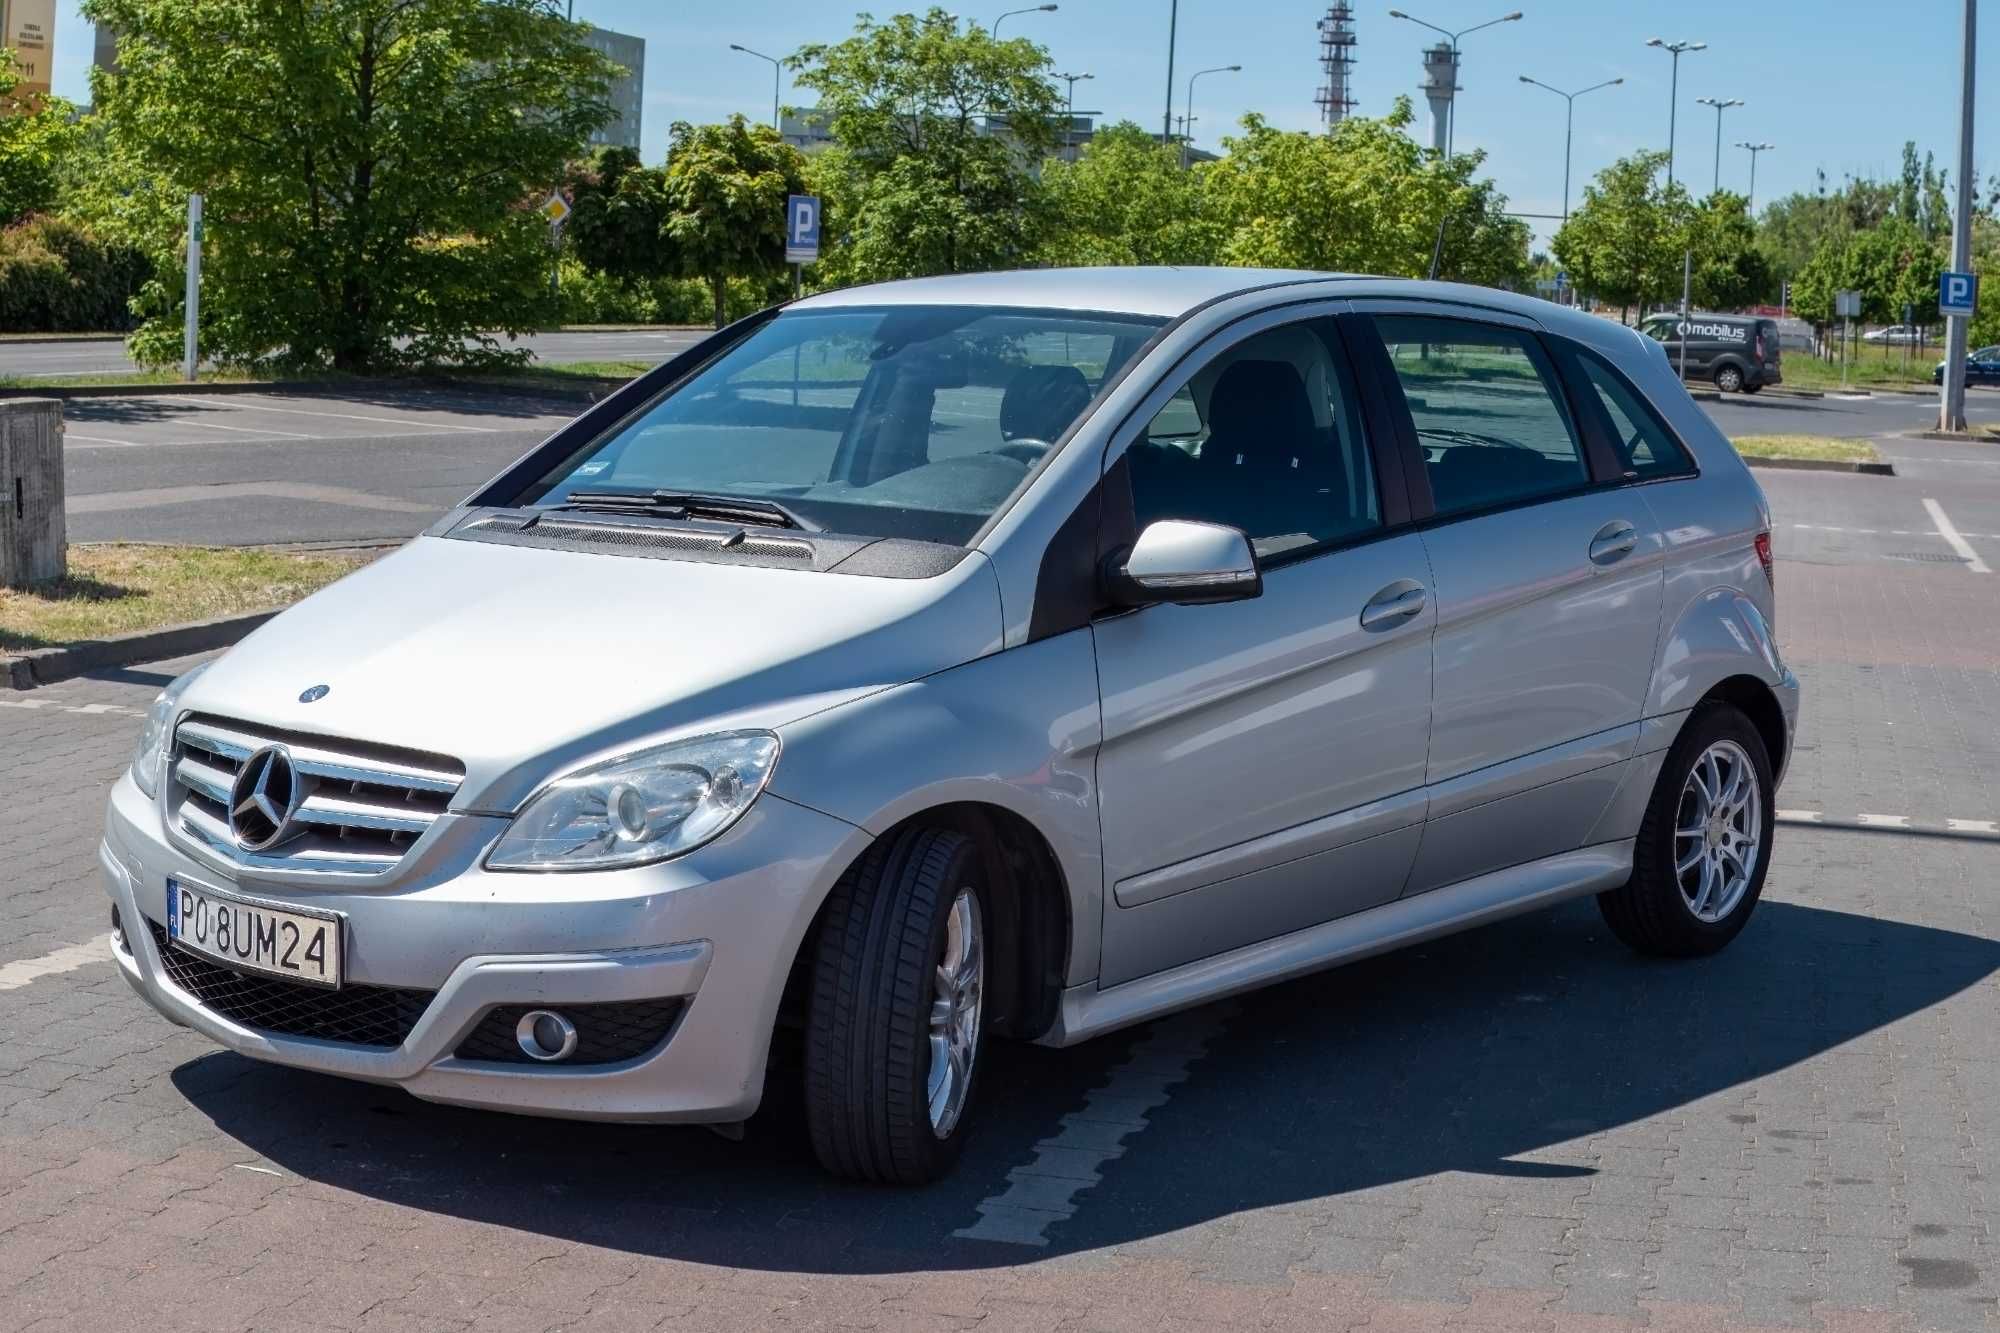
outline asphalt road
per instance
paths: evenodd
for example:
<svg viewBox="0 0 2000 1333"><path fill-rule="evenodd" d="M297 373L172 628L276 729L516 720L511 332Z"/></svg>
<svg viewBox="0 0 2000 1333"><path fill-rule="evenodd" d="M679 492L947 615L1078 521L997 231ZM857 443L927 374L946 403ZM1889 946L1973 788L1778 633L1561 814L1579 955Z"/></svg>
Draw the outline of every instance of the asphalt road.
<svg viewBox="0 0 2000 1333"><path fill-rule="evenodd" d="M527 335L509 346L526 346L540 362L562 362L607 360L659 362L702 337L702 331L668 330L627 332L555 332ZM49 377L89 374L113 374L137 369L120 339L84 340L0 340L0 376Z"/></svg>
<svg viewBox="0 0 2000 1333"><path fill-rule="evenodd" d="M780 1328L1621 1330L1660 1329L1994 1330L2000 1323L2000 1259L1993 1232L2000 1126L2000 575L1979 572L1943 533L1933 503L1984 565L2000 565L2000 473L1981 447L1892 442L1902 476L1763 473L1777 521L1778 635L1807 692L1764 902L1731 949L1701 962L1642 962L1613 943L1586 901L1290 984L1065 1052L997 1046L986 1076L994 1100L955 1176L920 1193L830 1183L810 1164L788 1082L741 1144L695 1130L571 1125L426 1106L397 1092L257 1065L165 1024L126 991L107 958L95 849L103 789L125 763L150 694L183 663L130 669L0 700L0 1186L0 1333L18 1329L502 1329ZM1048 1205L1040 1245L988 1238L989 1204L1030 1194ZM388 459L396 445L279 442L236 446L235 457ZM221 444L157 444L106 456L198 459ZM503 442L449 433L396 437L463 452ZM349 479L416 497L417 472Z"/></svg>

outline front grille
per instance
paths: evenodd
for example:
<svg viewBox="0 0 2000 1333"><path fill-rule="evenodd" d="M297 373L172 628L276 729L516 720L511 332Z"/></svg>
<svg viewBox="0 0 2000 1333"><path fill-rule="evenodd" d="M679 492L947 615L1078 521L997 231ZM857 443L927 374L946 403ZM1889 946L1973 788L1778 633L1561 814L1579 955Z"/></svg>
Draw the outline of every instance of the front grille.
<svg viewBox="0 0 2000 1333"><path fill-rule="evenodd" d="M261 728L225 719L192 714L177 726L170 765L170 824L182 838L237 863L261 867L380 873L392 868L422 834L444 813L463 779L463 767L451 759L412 751ZM284 747L298 784L292 834L279 843L255 852L244 847L232 830L229 813L232 788L247 759L271 745Z"/></svg>
<svg viewBox="0 0 2000 1333"><path fill-rule="evenodd" d="M352 984L333 991L277 978L264 978L238 972L183 949L169 940L163 925L147 922L169 980L206 1008L247 1027L281 1035L314 1038L376 1048L398 1048L433 1000L432 991Z"/></svg>
<svg viewBox="0 0 2000 1333"><path fill-rule="evenodd" d="M678 998L557 1006L501 1006L490 1011L460 1043L454 1053L460 1059L507 1063L535 1063L519 1048L515 1029L523 1016L537 1008L553 1008L575 1024L578 1040L576 1049L563 1066L619 1063L648 1054L666 1042L683 1008L685 1000Z"/></svg>

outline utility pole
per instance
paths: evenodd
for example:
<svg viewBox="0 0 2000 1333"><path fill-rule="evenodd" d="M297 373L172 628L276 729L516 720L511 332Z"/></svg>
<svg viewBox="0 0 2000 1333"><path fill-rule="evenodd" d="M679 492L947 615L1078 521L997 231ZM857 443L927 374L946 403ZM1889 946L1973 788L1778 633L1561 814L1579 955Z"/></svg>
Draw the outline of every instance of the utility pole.
<svg viewBox="0 0 2000 1333"><path fill-rule="evenodd" d="M189 196L187 215L187 248L185 298L184 359L183 369L185 381L192 382L197 378L198 362L198 322L202 241L203 237L203 196L197 192Z"/></svg>
<svg viewBox="0 0 2000 1333"><path fill-rule="evenodd" d="M1971 272L1973 143L1976 52L1976 0L1964 0L1962 72L1958 168L1955 179L1956 203L1953 232L1953 269L1958 272ZM1964 383L1967 355L1968 317L1955 315L1947 316L1947 357L1941 392L1939 429L1959 432L1966 428L1964 408Z"/></svg>
<svg viewBox="0 0 2000 1333"><path fill-rule="evenodd" d="M1176 44L1178 0L1170 0L1169 37L1166 74L1166 102L1163 122L1162 145L1171 145L1173 137L1173 122L1172 99L1175 50Z"/></svg>
<svg viewBox="0 0 2000 1333"><path fill-rule="evenodd" d="M1587 93L1624 83L1621 76L1574 92L1566 92L1525 75L1520 75L1520 82L1542 88L1564 98L1566 102L1566 125L1562 219L1565 226L1568 221L1571 179L1571 150L1573 138L1573 115L1575 99Z"/></svg>
<svg viewBox="0 0 2000 1333"><path fill-rule="evenodd" d="M1746 105L1741 99L1720 99L1705 97L1697 99L1698 103L1714 108L1717 114L1714 156L1714 173L1711 193L1719 192L1720 166L1720 149L1722 145L1722 120L1723 112L1730 108Z"/></svg>
<svg viewBox="0 0 2000 1333"><path fill-rule="evenodd" d="M1706 42L1685 40L1668 43L1655 36L1646 42L1647 46L1661 49L1669 53L1673 59L1670 93L1669 154L1667 169L1667 184L1670 188L1674 179L1674 160L1676 132L1678 61L1682 53L1706 49Z"/></svg>
<svg viewBox="0 0 2000 1333"><path fill-rule="evenodd" d="M1193 99L1196 81L1203 75L1220 72L1240 72L1243 67L1239 64L1227 66L1211 67L1197 71L1189 77L1185 107L1184 127L1187 131L1183 137L1181 156L1181 165L1184 170L1189 166L1189 148L1191 140L1191 126L1196 118L1193 114Z"/></svg>
<svg viewBox="0 0 2000 1333"><path fill-rule="evenodd" d="M1747 206L1754 214L1755 178L1758 155L1763 151L1771 150L1776 146L1767 142L1752 143L1740 140L1735 146L1747 150L1750 154L1749 190L1747 197Z"/></svg>
<svg viewBox="0 0 2000 1333"><path fill-rule="evenodd" d="M781 132L780 108L782 64L778 59L739 44L729 43L729 49L740 53L747 54L770 63L773 69L773 103L772 128Z"/></svg>

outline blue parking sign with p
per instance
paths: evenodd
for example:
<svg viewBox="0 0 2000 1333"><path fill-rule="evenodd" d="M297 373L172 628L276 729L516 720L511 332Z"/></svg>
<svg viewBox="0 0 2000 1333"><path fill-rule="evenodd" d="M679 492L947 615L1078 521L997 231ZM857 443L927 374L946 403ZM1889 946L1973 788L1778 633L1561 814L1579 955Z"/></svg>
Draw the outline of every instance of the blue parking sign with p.
<svg viewBox="0 0 2000 1333"><path fill-rule="evenodd" d="M807 263L816 261L819 253L820 221L821 217L820 200L815 196L790 195L787 202L786 225L786 263Z"/></svg>
<svg viewBox="0 0 2000 1333"><path fill-rule="evenodd" d="M1940 274L1939 312L1943 315L1970 315L1975 312L1977 292L1977 274L1946 271Z"/></svg>

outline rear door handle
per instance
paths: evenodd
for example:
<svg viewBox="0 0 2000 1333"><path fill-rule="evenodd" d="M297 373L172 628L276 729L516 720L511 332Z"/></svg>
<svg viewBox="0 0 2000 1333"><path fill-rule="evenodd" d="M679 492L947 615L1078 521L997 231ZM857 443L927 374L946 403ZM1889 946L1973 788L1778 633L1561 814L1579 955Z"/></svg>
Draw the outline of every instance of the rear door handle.
<svg viewBox="0 0 2000 1333"><path fill-rule="evenodd" d="M1413 580L1403 578L1379 590L1360 611L1359 622L1363 629L1386 628L1407 620L1421 613L1427 603L1427 593L1423 585Z"/></svg>
<svg viewBox="0 0 2000 1333"><path fill-rule="evenodd" d="M1604 525L1592 539L1589 549L1589 559L1597 565L1611 565L1631 553L1637 547L1638 535L1635 528L1631 523L1621 520L1615 520Z"/></svg>

